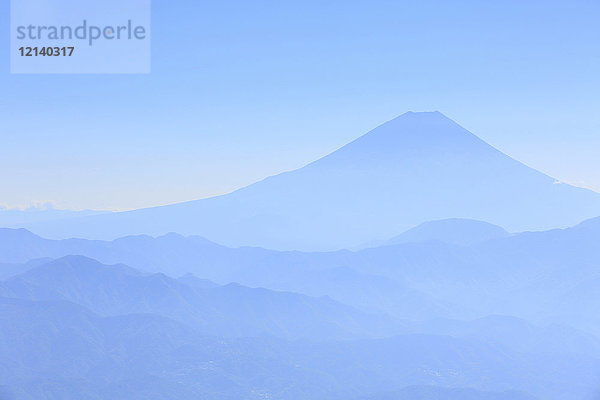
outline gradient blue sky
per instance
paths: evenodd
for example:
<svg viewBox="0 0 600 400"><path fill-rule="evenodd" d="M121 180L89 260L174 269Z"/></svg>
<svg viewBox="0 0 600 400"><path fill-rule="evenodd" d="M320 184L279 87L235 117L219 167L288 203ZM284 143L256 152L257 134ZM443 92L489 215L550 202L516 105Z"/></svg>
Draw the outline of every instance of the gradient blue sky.
<svg viewBox="0 0 600 400"><path fill-rule="evenodd" d="M49 201L62 208L129 209L195 199L226 192L281 171L297 168L339 147L381 123L407 111L439 110L507 154L563 181L600 190L600 2L591 0L547 1L251 1L154 1L152 12L152 73L148 75L10 75L9 70L9 2L1 2L0 23L6 38L1 42L0 107L0 205L17 206Z"/></svg>

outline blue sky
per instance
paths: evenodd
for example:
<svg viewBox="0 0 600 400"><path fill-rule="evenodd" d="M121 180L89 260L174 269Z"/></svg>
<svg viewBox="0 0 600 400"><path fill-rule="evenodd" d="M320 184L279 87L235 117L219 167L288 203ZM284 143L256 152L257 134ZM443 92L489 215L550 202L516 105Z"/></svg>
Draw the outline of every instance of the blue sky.
<svg viewBox="0 0 600 400"><path fill-rule="evenodd" d="M152 73L148 75L13 75L9 74L8 3L1 3L0 22L6 38L1 42L0 105L0 204L15 206L50 201L60 208L129 209L189 200L227 192L272 174L302 166L352 140L381 123L407 111L439 110L507 154L563 181L600 190L600 3L596 1L347 1L230 1L210 2L183 0L174 2L152 2Z"/></svg>

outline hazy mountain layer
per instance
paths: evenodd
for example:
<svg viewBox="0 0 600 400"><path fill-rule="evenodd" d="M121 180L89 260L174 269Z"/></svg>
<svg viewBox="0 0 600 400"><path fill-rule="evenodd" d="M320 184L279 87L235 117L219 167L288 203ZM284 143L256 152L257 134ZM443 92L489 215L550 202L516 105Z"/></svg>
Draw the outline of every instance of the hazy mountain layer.
<svg viewBox="0 0 600 400"><path fill-rule="evenodd" d="M406 335L386 339L313 343L305 341L288 342L275 339L229 339L203 336L183 324L155 315L133 314L107 318L101 317L71 302L42 302L0 298L0 318L3 322L0 334L0 392L4 399L165 399L273 399L290 400L305 399L340 400L382 392L456 394L462 391L433 388L417 390L401 388L413 385L452 387L467 387L481 391L501 392L512 390L517 399L529 399L522 391L547 400L592 400L598 389L597 373L600 369L600 360L590 355L556 355L513 352L489 344L437 335ZM506 399L465 389L464 394L480 393L476 400Z"/></svg>
<svg viewBox="0 0 600 400"><path fill-rule="evenodd" d="M104 316L140 313L150 313L169 317L195 328L207 335L217 335L227 337L262 336L269 335L292 339L307 338L316 340L390 336L401 331L401 325L385 317L366 314L327 298L312 298L304 295L260 289L252 289L235 284L213 287L199 287L197 283L187 284L182 280L175 280L163 274L143 274L136 270L123 265L106 266L84 256L68 256L32 269L0 284L0 296L32 300L55 301L61 300L73 302Z"/></svg>
<svg viewBox="0 0 600 400"><path fill-rule="evenodd" d="M470 398L481 400L529 399L564 400L596 400L600 390L600 349L597 325L600 219L592 219L568 229L513 234L465 246L428 239L448 233L444 224L430 224L424 241L377 247L355 252L343 251L324 253L283 252L253 248L231 249L200 238L172 234L157 238L145 236L129 237L109 242L75 239L58 241L43 239L24 230L0 230L0 261L13 263L4 267L8 277L0 286L0 399L158 399L175 397L183 399L304 399L344 400L364 396L368 398ZM412 321L396 322L388 318L359 311L326 297L310 297L288 291L325 295L368 309L381 310ZM61 258L64 254L98 255L105 263L131 261L139 270L123 265L104 265L84 256L68 256L49 262L39 257ZM236 284L218 285L233 281L269 288L253 289ZM155 271L177 275L193 272L176 279ZM471 229L454 234L470 236Z"/></svg>
<svg viewBox="0 0 600 400"><path fill-rule="evenodd" d="M109 242L79 239L57 240L43 239L25 230L0 229L0 261L19 263L32 258L47 257L58 258L71 254L79 254L96 259L106 264L124 263L149 272L162 272L174 277L189 273L223 284L235 282L254 287L261 287L298 292L314 296L330 296L337 300L366 310L391 313L401 318L419 318L423 315L447 316L451 306L410 288L396 280L367 272L361 273L347 266L354 261L354 253L347 251L324 253L281 252L256 248L246 248L232 249L210 242L199 237L187 237L171 234L156 238L145 236L126 237Z"/></svg>
<svg viewBox="0 0 600 400"><path fill-rule="evenodd" d="M440 242L409 243L371 248L356 252L342 251L323 253L282 252L253 248L230 249L196 237L187 238L173 234L154 239L148 236L123 238L112 242L77 240L56 241L43 239L22 230L0 230L0 262L22 263L29 258L50 257L55 258L70 254L82 254L107 264L124 263L149 272L163 272L174 277L188 273L223 284L235 282L248 286L301 293L312 296L329 296L335 300L371 312L384 312L402 319L421 320L439 317L458 319L471 319L492 314L512 315L543 323L551 322L564 323L599 334L600 320L596 312L596 291L594 284L600 280L600 250L597 245L600 234L600 219L593 219L568 229L523 233L466 246L458 246Z"/></svg>

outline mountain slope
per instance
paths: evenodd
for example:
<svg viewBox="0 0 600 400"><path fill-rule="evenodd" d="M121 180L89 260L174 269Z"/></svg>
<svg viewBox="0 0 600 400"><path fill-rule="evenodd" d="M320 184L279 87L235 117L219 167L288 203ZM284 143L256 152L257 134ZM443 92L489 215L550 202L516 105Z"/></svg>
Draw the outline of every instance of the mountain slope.
<svg viewBox="0 0 600 400"><path fill-rule="evenodd" d="M227 245L254 245L270 248L319 250L354 246L390 236L426 221L449 218L467 218L487 221L512 231L535 230L572 225L584 219L600 215L600 194L563 184L516 161L490 146L439 112L419 113L410 112L390 121L325 157L297 170L280 174L223 196L160 207L31 225L33 231L48 237L113 238L130 234L162 234L173 231L183 234L197 234Z"/></svg>
<svg viewBox="0 0 600 400"><path fill-rule="evenodd" d="M43 257L58 258L73 254L83 255L106 264L125 264L147 272L159 272L172 276L180 276L191 272L195 275L222 284L234 282L253 287L263 287L276 290L296 292L316 297L327 295L338 301L364 310L386 312L403 319L420 319L424 315L448 316L447 305L439 304L434 298L412 290L396 280L369 273L359 273L347 265L355 255L351 252L317 253L282 252L257 248L228 248L197 237L185 237L171 233L157 238L144 235L120 238L113 241L106 241L78 239L51 240L42 238L22 229L0 229L0 262L18 264L30 259ZM13 267L8 266L7 276ZM190 286L198 284L187 281Z"/></svg>
<svg viewBox="0 0 600 400"><path fill-rule="evenodd" d="M434 335L405 335L387 339L314 343L306 341L289 342L272 338L238 338L206 337L182 324L161 316L134 314L112 317L101 317L80 306L67 302L47 302L0 298L0 393L14 393L8 400L71 399L208 399L247 400L348 399L383 391L397 391L409 385L429 386L412 393L442 393L448 391L430 386L471 387L478 390L500 392L511 390L525 391L541 399L556 400L573 400L590 398L599 388L596 371L600 366L600 359L585 355L561 356L499 351L497 347L467 340ZM495 397L474 398L490 400Z"/></svg>
<svg viewBox="0 0 600 400"><path fill-rule="evenodd" d="M149 313L165 316L189 325L207 334L220 335L228 337L271 335L286 338L309 338L318 340L336 338L378 337L398 333L401 325L385 317L363 313L325 297L318 298L292 293L250 288L235 284L202 289L196 284L191 286L162 274L145 274L124 265L107 266L82 256L67 256L32 269L0 284L0 296L39 301L69 301L85 307L103 316L112 316L136 313Z"/></svg>

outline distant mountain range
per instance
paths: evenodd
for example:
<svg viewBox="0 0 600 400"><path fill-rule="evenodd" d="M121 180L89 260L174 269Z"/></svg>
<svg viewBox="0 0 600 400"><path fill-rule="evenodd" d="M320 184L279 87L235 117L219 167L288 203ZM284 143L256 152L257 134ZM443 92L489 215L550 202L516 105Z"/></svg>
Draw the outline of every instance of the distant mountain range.
<svg viewBox="0 0 600 400"><path fill-rule="evenodd" d="M121 398L155 400L167 398L220 400L303 399L343 400L350 399L597 400L600 353L598 306L600 251L600 217L567 229L511 234L477 221L435 221L420 227L407 243L388 244L359 251L307 252L225 247L196 236L167 235L159 237L133 236L110 241L75 239L49 241L22 229L0 229L0 322L0 399L12 400ZM473 240L475 232L493 232L484 241Z"/></svg>
<svg viewBox="0 0 600 400"><path fill-rule="evenodd" d="M401 325L383 316L376 316L363 313L325 297L313 298L304 295L261 289L251 289L237 284L209 287L200 287L188 277L179 281L162 274L145 274L124 265L105 266L94 260L83 256L67 256L33 268L0 284L0 297L16 298L40 301L69 301L80 305L102 316L114 316L129 314L151 313L171 318L196 329L206 335L229 337L275 336L290 339L308 338L315 339L343 339L367 337L387 337L401 332Z"/></svg>
<svg viewBox="0 0 600 400"><path fill-rule="evenodd" d="M285 400L309 399L342 400L384 391L396 391L395 395L419 395L428 397L408 397L407 400L420 399L528 400L534 398L522 392L527 392L546 400L591 399L597 388L597 377L594 373L600 366L600 359L594 354L567 355L512 351L484 341L437 335L412 334L383 339L317 342L305 341L286 341L274 338L233 338L205 336L187 325L156 314L127 314L105 318L79 305L66 301L35 301L0 297L0 360L0 395L2 399L111 399L118 398L156 400L170 398L189 400L201 398L214 400L229 399L254 400L273 398ZM373 394L368 399L390 399L389 395ZM403 387L421 384L418 389Z"/></svg>
<svg viewBox="0 0 600 400"><path fill-rule="evenodd" d="M504 227L510 231L540 230L573 225L585 219L600 215L600 194L561 183L503 154L438 112L416 113L409 112L380 126L336 151L297 170L276 175L223 196L154 208L22 225L39 234L55 238L75 237L109 239L135 234L161 235L171 231L186 235L199 235L229 246L250 245L276 249L327 250L351 247L392 237L407 229L427 221L451 218L463 218L480 220Z"/></svg>
<svg viewBox="0 0 600 400"><path fill-rule="evenodd" d="M400 319L419 320L434 318L472 319L492 314L512 315L533 321L565 323L600 335L600 320L595 312L598 283L600 279L600 250L597 245L600 234L600 217L586 221L571 228L507 235L495 227L490 229L502 236L468 245L458 245L430 239L442 237L450 232L446 222L428 224L428 234L420 237L423 241L388 245L356 251L315 252L277 251L258 248L228 248L197 237L186 237L170 234L156 238L145 236L127 237L108 242L79 239L57 240L43 239L25 230L0 229L0 262L7 263L4 273L6 278L28 268L20 265L30 259L57 258L72 254L78 254L96 259L105 264L123 263L149 273L161 272L175 277L190 273L221 285L234 282L247 286L299 293L313 297L328 296L337 301L370 313L385 313ZM471 240L473 230L461 228L451 235L452 240L462 241ZM486 224L469 221L468 226L491 228ZM206 280L197 285L207 285Z"/></svg>

